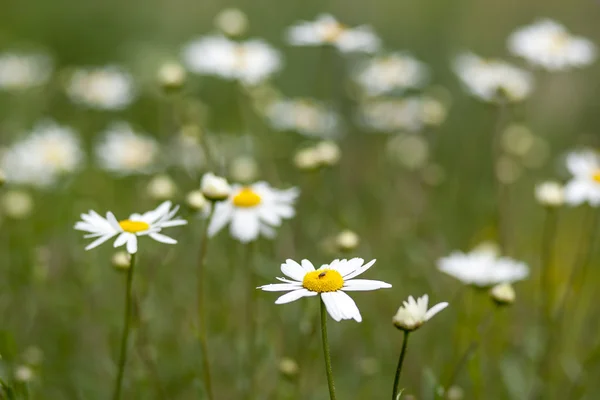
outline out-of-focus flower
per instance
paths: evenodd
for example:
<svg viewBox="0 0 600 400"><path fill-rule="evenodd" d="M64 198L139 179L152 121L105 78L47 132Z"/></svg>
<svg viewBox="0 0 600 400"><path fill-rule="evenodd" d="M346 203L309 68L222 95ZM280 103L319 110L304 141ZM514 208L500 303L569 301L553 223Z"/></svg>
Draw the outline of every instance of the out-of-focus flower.
<svg viewBox="0 0 600 400"><path fill-rule="evenodd" d="M453 385L449 388L446 393L446 399L449 400L463 400L464 398L464 390L458 386Z"/></svg>
<svg viewBox="0 0 600 400"><path fill-rule="evenodd" d="M521 165L514 159L508 156L503 156L499 157L495 164L495 170L497 178L501 183L507 184L511 184L517 181L521 177L523 169Z"/></svg>
<svg viewBox="0 0 600 400"><path fill-rule="evenodd" d="M570 34L563 25L548 19L543 19L524 27L511 34L508 40L508 48L512 53L525 59L530 63L551 71L565 70L570 68L587 66L594 62L597 56L596 46L587 39Z"/></svg>
<svg viewBox="0 0 600 400"><path fill-rule="evenodd" d="M103 169L123 175L146 173L151 172L159 154L159 146L155 139L149 136L135 132L129 124L125 122L113 123L104 133L101 141L96 147L95 151L99 164Z"/></svg>
<svg viewBox="0 0 600 400"><path fill-rule="evenodd" d="M546 139L536 135L534 135L533 142L531 146L528 150L523 156L522 161L523 165L529 168L538 168L543 166L546 162L550 156L550 147Z"/></svg>
<svg viewBox="0 0 600 400"><path fill-rule="evenodd" d="M448 106L438 99L434 97L428 96L424 96L420 98L421 102L421 119L424 125L429 126L438 126L442 124L446 119L448 112Z"/></svg>
<svg viewBox="0 0 600 400"><path fill-rule="evenodd" d="M168 92L172 91L176 91L180 89L184 86L187 74L186 71L182 65L176 62L168 62L161 65L158 71L157 75L157 79L160 85L164 90Z"/></svg>
<svg viewBox="0 0 600 400"><path fill-rule="evenodd" d="M410 169L418 169L425 166L429 157L429 146L426 140L421 136L414 134L398 134L388 141L386 148L388 156L394 161L398 162L406 167Z"/></svg>
<svg viewBox="0 0 600 400"><path fill-rule="evenodd" d="M42 188L54 185L62 175L74 172L79 169L84 159L84 153L81 148L79 139L75 132L70 128L56 124L52 121L43 121L35 126L31 132L23 139L15 143L0 155L0 166L5 173L8 182L33 186Z"/></svg>
<svg viewBox="0 0 600 400"><path fill-rule="evenodd" d="M566 167L573 176L571 180L564 187L565 202L570 205L575 206L588 202L593 207L600 205L600 156L595 152L588 149L583 151L569 153L566 160Z"/></svg>
<svg viewBox="0 0 600 400"><path fill-rule="evenodd" d="M285 304L306 297L320 296L330 316L336 321L352 319L358 322L362 322L362 317L358 308L352 298L344 292L349 291L368 291L392 287L392 285L381 281L360 279L352 280L357 276L365 272L374 264L375 260L365 264L363 258L354 258L350 260L335 260L329 264L324 264L317 270L309 260L302 260L301 264L289 259L281 265L281 272L289 278L276 278L283 283L263 285L258 288L266 291L279 292L284 291L288 292L276 300L275 304Z"/></svg>
<svg viewBox="0 0 600 400"><path fill-rule="evenodd" d="M11 190L4 193L1 199L2 210L7 217L15 219L24 219L31 215L34 205L32 197L28 192L20 190Z"/></svg>
<svg viewBox="0 0 600 400"><path fill-rule="evenodd" d="M500 102L504 101L513 102L521 101L528 97L533 88L533 76L528 72L503 61L494 59L488 60L481 58L471 53L466 53L457 57L454 63L454 70L469 93L483 101L490 102Z"/></svg>
<svg viewBox="0 0 600 400"><path fill-rule="evenodd" d="M358 70L354 78L366 94L373 96L384 94L395 90L402 91L409 89L420 88L427 82L428 72L426 65L407 53L402 53L398 52L383 56L376 57L366 62Z"/></svg>
<svg viewBox="0 0 600 400"><path fill-rule="evenodd" d="M232 193L232 189L226 179L222 177L214 175L213 173L207 173L203 175L201 180L200 189L204 197L212 201L223 201L227 199L230 195Z"/></svg>
<svg viewBox="0 0 600 400"><path fill-rule="evenodd" d="M526 278L529 274L529 268L525 263L506 257L500 257L495 249L483 248L479 247L468 253L458 252L454 252L449 256L439 259L437 264L439 270L459 280L464 284L485 287L491 286L502 283L512 283Z"/></svg>
<svg viewBox="0 0 600 400"><path fill-rule="evenodd" d="M399 329L409 332L413 331L421 327L426 322L442 310L449 306L447 302L439 303L429 309L428 308L428 295L426 294L416 300L411 296L409 296L408 301L404 301L402 305L392 319L394 325Z"/></svg>
<svg viewBox="0 0 600 400"><path fill-rule="evenodd" d="M286 35L288 42L293 45L302 46L309 46L332 45L342 52L346 53L355 52L361 52L372 53L377 51L380 46L380 40L369 26L360 26L355 28L351 28L339 22L332 16L328 14L322 14L317 17L315 21L302 21L288 28Z"/></svg>
<svg viewBox="0 0 600 400"><path fill-rule="evenodd" d="M131 255L127 252L123 251L119 251L114 254L111 259L112 265L117 269L121 270L128 269L131 265Z"/></svg>
<svg viewBox="0 0 600 400"><path fill-rule="evenodd" d="M528 127L520 124L511 124L502 132L501 141L504 151L510 154L521 157L525 156L531 149L535 141L535 136Z"/></svg>
<svg viewBox="0 0 600 400"><path fill-rule="evenodd" d="M284 219L291 219L295 214L294 203L299 194L299 190L295 188L280 190L273 188L265 182L258 182L248 186L232 185L231 192L228 199L216 204L208 229L208 236L214 236L229 223L231 236L244 244L256 240L260 235L272 239L275 235L274 227L279 227Z"/></svg>
<svg viewBox="0 0 600 400"><path fill-rule="evenodd" d="M40 53L27 54L23 53L0 53L0 90L12 91L15 90L22 90L42 85L48 81L52 73L53 67L52 59L48 55Z"/></svg>
<svg viewBox="0 0 600 400"><path fill-rule="evenodd" d="M207 139L200 136L205 134L195 125L187 125L182 127L180 132L173 137L168 147L168 155L169 163L185 169L190 174L196 174L205 164L206 158L200 141Z"/></svg>
<svg viewBox="0 0 600 400"><path fill-rule="evenodd" d="M315 147L306 147L297 151L294 156L293 160L294 166L300 170L305 171L314 171L320 167L320 158L318 153Z"/></svg>
<svg viewBox="0 0 600 400"><path fill-rule="evenodd" d="M203 211L208 208L209 204L208 200L204 196L201 190L195 190L190 192L186 196L186 204L191 210L196 211Z"/></svg>
<svg viewBox="0 0 600 400"><path fill-rule="evenodd" d="M230 165L230 175L235 181L244 183L254 181L258 175L259 169L257 163L255 159L249 156L240 156L233 159Z"/></svg>
<svg viewBox="0 0 600 400"><path fill-rule="evenodd" d="M284 375L290 377L296 376L299 372L299 368L298 364L294 359L285 357L280 360L279 365L279 371Z"/></svg>
<svg viewBox="0 0 600 400"><path fill-rule="evenodd" d="M95 238L95 240L84 249L89 250L95 248L115 236L117 237L114 243L114 247L119 247L125 245L129 254L135 254L138 249L138 237L143 236L147 236L161 243L174 244L178 241L160 233L162 229L177 226L186 225L187 221L176 217L179 207L172 207L171 201L166 201L159 206L154 210L141 214L133 214L127 219L118 221L112 212L107 212L106 219L91 209L87 214L81 214L82 221L75 223L74 229L85 232L84 238Z"/></svg>
<svg viewBox="0 0 600 400"><path fill-rule="evenodd" d="M326 166L332 166L336 165L339 161L341 157L341 151L339 147L336 142L330 141L321 141L315 146L315 150L321 165Z"/></svg>
<svg viewBox="0 0 600 400"><path fill-rule="evenodd" d="M335 239L336 246L339 251L346 252L352 251L356 249L360 243L360 238L356 232L349 230L344 230L337 235Z"/></svg>
<svg viewBox="0 0 600 400"><path fill-rule="evenodd" d="M332 109L317 101L312 99L301 98L299 99L281 99L274 102L266 108L266 116L273 127L277 130L284 131L288 130L297 132L306 136L326 138L332 138L338 136L340 132L340 118Z"/></svg>
<svg viewBox="0 0 600 400"><path fill-rule="evenodd" d="M564 188L562 184L558 182L548 181L540 184L536 185L535 190L535 196L537 201L542 205L548 207L558 207L564 204L565 198Z"/></svg>
<svg viewBox="0 0 600 400"><path fill-rule="evenodd" d="M130 74L119 67L114 65L109 66L81 69L76 70L72 75L67 87L67 93L73 102L95 109L108 110L120 110L125 108L133 101L135 94L133 80Z"/></svg>
<svg viewBox="0 0 600 400"><path fill-rule="evenodd" d="M161 174L156 176L152 178L148 184L147 189L148 195L152 198L158 200L167 200L173 198L173 197L177 191L177 187L175 183L171 177L165 174Z"/></svg>
<svg viewBox="0 0 600 400"><path fill-rule="evenodd" d="M25 365L20 365L15 368L14 377L17 381L25 383L33 380L35 376L34 371L29 366Z"/></svg>
<svg viewBox="0 0 600 400"><path fill-rule="evenodd" d="M234 37L243 35L246 31L248 27L248 19L245 13L239 9L235 8L227 8L220 11L216 16L214 20L214 24L220 31L229 36Z"/></svg>
<svg viewBox="0 0 600 400"><path fill-rule="evenodd" d="M189 43L184 47L183 54L184 63L191 72L202 74L219 76L225 79L238 80L245 84L254 85L268 78L282 68L282 59L280 53L263 40L259 39L253 39L242 42L236 42L221 36L207 36L195 40Z"/></svg>
<svg viewBox="0 0 600 400"><path fill-rule="evenodd" d="M516 294L512 285L508 283L502 283L492 287L490 290L490 295L492 299L496 304L501 305L508 305L513 304L516 298Z"/></svg>
<svg viewBox="0 0 600 400"><path fill-rule="evenodd" d="M400 131L408 131L413 132L421 130L423 126L421 100L417 97L405 98L407 99L379 98L363 102L360 106L359 113L360 122L367 128L374 131L389 133Z"/></svg>

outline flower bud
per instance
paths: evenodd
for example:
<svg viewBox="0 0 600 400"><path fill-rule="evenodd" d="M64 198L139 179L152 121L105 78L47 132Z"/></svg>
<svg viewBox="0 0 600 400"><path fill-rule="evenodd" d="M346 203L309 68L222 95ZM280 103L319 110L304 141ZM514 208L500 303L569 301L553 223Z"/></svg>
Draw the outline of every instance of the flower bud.
<svg viewBox="0 0 600 400"><path fill-rule="evenodd" d="M12 190L5 193L1 200L3 210L8 217L15 219L22 219L27 217L31 214L34 205L33 200L30 194L24 191L18 190Z"/></svg>
<svg viewBox="0 0 600 400"><path fill-rule="evenodd" d="M194 211L202 211L208 206L208 202L200 190L196 190L188 193L186 197L186 203L189 208Z"/></svg>
<svg viewBox="0 0 600 400"><path fill-rule="evenodd" d="M336 240L336 245L339 251L345 252L349 252L357 248L360 242L359 236L354 232L350 230L344 230L337 235Z"/></svg>
<svg viewBox="0 0 600 400"><path fill-rule="evenodd" d="M26 382L30 382L34 377L34 373L32 369L28 366L24 365L19 365L21 366L16 367L14 374L15 376L15 380L26 383Z"/></svg>
<svg viewBox="0 0 600 400"><path fill-rule="evenodd" d="M335 142L331 141L323 141L318 143L314 149L318 157L317 157L321 165L326 166L331 166L336 165L339 161L341 157L341 152L339 146Z"/></svg>
<svg viewBox="0 0 600 400"><path fill-rule="evenodd" d="M280 360L279 365L279 369L282 374L289 377L292 377L298 374L299 368L297 362L293 359L285 357Z"/></svg>
<svg viewBox="0 0 600 400"><path fill-rule="evenodd" d="M319 155L316 150L312 147L308 147L297 151L294 157L294 164L297 169L304 171L310 171L318 169L320 163L320 159Z"/></svg>
<svg viewBox="0 0 600 400"><path fill-rule="evenodd" d="M496 304L500 306L505 305L510 305L514 303L516 296L514 289L511 284L506 283L502 283L504 284L499 284L495 286L490 289L490 295L492 299Z"/></svg>
<svg viewBox="0 0 600 400"><path fill-rule="evenodd" d="M535 190L535 196L537 201L542 205L548 207L558 207L564 204L564 190L562 185L557 182L548 181L540 184L536 185Z"/></svg>
<svg viewBox="0 0 600 400"><path fill-rule="evenodd" d="M178 63L174 62L169 62L164 64L159 68L158 73L158 81L162 88L167 92L171 92L180 90L184 86L186 78L187 73L183 66Z"/></svg>
<svg viewBox="0 0 600 400"><path fill-rule="evenodd" d="M114 267L119 270L127 270L131 265L131 255L124 251L120 251L116 253L112 257L111 261L113 266Z"/></svg>
<svg viewBox="0 0 600 400"><path fill-rule="evenodd" d="M172 199L175 194L177 190L176 186L173 180L167 175L157 175L150 180L147 187L147 191L149 196L156 200L165 200Z"/></svg>
<svg viewBox="0 0 600 400"><path fill-rule="evenodd" d="M231 190L230 186L226 179L222 177L216 176L212 173L207 173L202 176L201 182L201 189L202 193L206 199L213 201L222 201L228 198L230 194Z"/></svg>
<svg viewBox="0 0 600 400"><path fill-rule="evenodd" d="M218 13L214 21L217 28L227 35L230 36L239 36L244 34L248 27L248 18L244 12L236 8L227 8Z"/></svg>

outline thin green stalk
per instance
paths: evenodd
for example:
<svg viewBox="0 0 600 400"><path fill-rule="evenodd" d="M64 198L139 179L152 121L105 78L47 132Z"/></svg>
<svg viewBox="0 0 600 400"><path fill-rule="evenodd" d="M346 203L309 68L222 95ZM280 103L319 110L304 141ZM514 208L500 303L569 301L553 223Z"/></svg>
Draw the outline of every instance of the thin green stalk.
<svg viewBox="0 0 600 400"><path fill-rule="evenodd" d="M551 322L553 302L552 289L553 274L552 271L552 252L556 230L557 222L557 213L555 208L549 207L546 210L546 214L543 231L542 243L540 259L541 259L540 268L540 284L541 308L540 314L545 317L546 328L548 328Z"/></svg>
<svg viewBox="0 0 600 400"><path fill-rule="evenodd" d="M321 327L325 364L329 390L330 400L334 400L336 399L334 382L332 370L330 352L328 340L327 327L327 313L326 309L325 304L322 299L320 299L321 307L320 305L321 315Z"/></svg>
<svg viewBox="0 0 600 400"><path fill-rule="evenodd" d="M510 199L508 187L505 183L500 180L497 169L498 162L502 155L501 134L508 118L507 104L503 101L497 105L497 117L492 139L492 156L494 180L496 184L497 198L497 214L498 244L503 255L507 253L508 240L509 212Z"/></svg>
<svg viewBox="0 0 600 400"><path fill-rule="evenodd" d="M257 299L257 290L255 289L258 285L256 282L254 268L254 255L256 242L251 242L246 245L247 252L246 259L247 265L245 269L247 274L246 279L246 285L248 289L246 301L247 330L246 335L246 356L245 362L247 383L246 392L246 398L250 400L255 398L255 382L257 366L259 362L256 352L256 347L257 319L258 319L256 307Z"/></svg>
<svg viewBox="0 0 600 400"><path fill-rule="evenodd" d="M399 388L400 376L407 349L408 342L408 338L410 333L409 331L404 331L402 348L401 350L395 376L393 390L392 400L398 400Z"/></svg>
<svg viewBox="0 0 600 400"><path fill-rule="evenodd" d="M198 337L202 355L201 355L203 367L203 377L205 390L208 400L214 400L212 385L207 340L207 332L206 313L204 301L204 281L205 263L209 239L208 232L208 227L216 204L212 204L211 210L204 226L203 235L200 246L198 258L197 279L197 289Z"/></svg>
<svg viewBox="0 0 600 400"><path fill-rule="evenodd" d="M128 342L131 324L132 300L132 287L134 270L136 259L136 254L132 254L131 257L130 265L127 271L125 298L125 302L124 325L121 339L119 360L117 377L115 383L113 394L113 400L119 400L121 397L122 384L126 362L127 362L128 348Z"/></svg>

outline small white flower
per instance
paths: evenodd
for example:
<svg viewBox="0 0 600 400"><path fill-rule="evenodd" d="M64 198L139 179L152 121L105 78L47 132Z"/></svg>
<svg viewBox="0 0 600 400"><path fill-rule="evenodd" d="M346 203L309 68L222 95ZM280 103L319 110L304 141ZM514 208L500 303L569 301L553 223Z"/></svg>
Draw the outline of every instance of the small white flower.
<svg viewBox="0 0 600 400"><path fill-rule="evenodd" d="M502 283L492 287L490 290L490 295L493 301L500 305L509 305L514 303L516 298L516 294L514 289L511 284L507 283Z"/></svg>
<svg viewBox="0 0 600 400"><path fill-rule="evenodd" d="M174 91L179 89L185 84L187 72L182 65L176 62L165 62L158 70L157 75L157 79L159 83L165 91Z"/></svg>
<svg viewBox="0 0 600 400"><path fill-rule="evenodd" d="M214 201L221 201L226 199L231 195L232 190L229 184L225 178L217 176L212 173L207 173L202 176L200 187L202 194L208 199Z"/></svg>
<svg viewBox="0 0 600 400"><path fill-rule="evenodd" d="M512 53L525 59L532 64L553 71L564 70L574 67L581 67L589 65L595 61L597 54L596 46L588 39L576 36L570 34L563 25L548 19L542 19L531 25L523 27L511 34L508 40L508 48Z"/></svg>
<svg viewBox="0 0 600 400"><path fill-rule="evenodd" d="M42 85L48 81L52 73L53 67L51 58L48 55L39 53L30 54L10 53L2 53L0 56L0 90L5 90L9 91L16 90L22 90Z"/></svg>
<svg viewBox="0 0 600 400"><path fill-rule="evenodd" d="M563 185L558 182L553 182L549 181L536 185L535 190L535 196L537 201L541 204L548 207L558 207L564 204L565 198L564 189Z"/></svg>
<svg viewBox="0 0 600 400"><path fill-rule="evenodd" d="M568 154L566 161L567 168L573 176L571 180L565 185L564 190L565 202L570 205L574 206L582 204L586 202L595 207L600 205L600 156L594 151L587 150Z"/></svg>
<svg viewBox="0 0 600 400"><path fill-rule="evenodd" d="M260 236L271 238L275 236L275 227L279 227L284 219L291 219L295 214L294 203L300 191L296 188L282 190L274 189L265 182L258 182L248 186L232 185L230 197L225 201L216 203L214 212L208 228L208 236L215 236L225 225L230 224L230 232L233 237L243 243L254 241Z"/></svg>
<svg viewBox="0 0 600 400"><path fill-rule="evenodd" d="M335 242L338 249L345 252L351 251L355 249L359 246L360 242L360 238L356 232L346 229L338 234L335 238Z"/></svg>
<svg viewBox="0 0 600 400"><path fill-rule="evenodd" d="M75 132L70 128L59 125L51 121L43 121L35 126L31 133L22 140L17 142L7 149L0 157L0 165L5 174L8 182L34 186L41 188L49 187L55 184L61 176L74 172L80 168L84 158L84 153L81 147L79 139Z"/></svg>
<svg viewBox="0 0 600 400"><path fill-rule="evenodd" d="M289 278L277 278L281 283L265 285L258 288L267 291L278 292L285 291L290 292L276 299L275 304L285 304L299 299L303 297L310 297L320 295L330 316L336 321L351 319L361 323L362 318L359 310L352 298L344 292L349 291L369 291L384 288L391 288L390 284L381 281L360 279L353 279L367 270L374 264L375 259L366 264L362 258L354 258L350 260L335 260L329 264L325 264L316 270L311 262L305 259L300 264L290 259L281 265L281 272Z"/></svg>
<svg viewBox="0 0 600 400"><path fill-rule="evenodd" d="M415 132L423 129L422 109L420 97L410 97L405 99L385 98L379 98L367 101L361 104L359 110L359 116L361 124L370 130L379 132L390 133L394 133L398 131L406 131Z"/></svg>
<svg viewBox="0 0 600 400"><path fill-rule="evenodd" d="M528 72L503 61L497 60L487 60L470 53L459 55L454 63L454 70L460 79L467 91L472 95L486 102L495 102L505 100L512 102L516 102L524 100L531 92L533 88L533 80L532 75Z"/></svg>
<svg viewBox="0 0 600 400"><path fill-rule="evenodd" d="M355 52L361 52L372 53L377 51L380 46L380 40L369 26L361 26L354 28L350 28L339 22L332 16L328 14L322 14L317 17L315 21L302 21L288 28L286 35L288 42L293 45L302 46L309 46L332 45L342 52L346 53Z"/></svg>
<svg viewBox="0 0 600 400"><path fill-rule="evenodd" d="M295 131L305 136L325 138L332 138L339 135L340 122L340 118L333 110L322 103L312 99L302 98L296 99L284 99L278 100L270 104L266 109L266 116L274 129L281 131Z"/></svg>
<svg viewBox="0 0 600 400"><path fill-rule="evenodd" d="M131 75L123 70L119 67L112 65L86 69L79 69L74 72L67 87L67 93L73 102L92 108L106 110L120 110L126 108L133 100L135 95L133 81Z"/></svg>
<svg viewBox="0 0 600 400"><path fill-rule="evenodd" d="M159 146L154 138L134 132L130 125L125 122L113 123L104 133L102 140L96 147L95 151L99 164L103 169L123 175L126 175L151 172L159 154Z"/></svg>
<svg viewBox="0 0 600 400"><path fill-rule="evenodd" d="M482 287L492 286L501 283L512 283L526 278L529 274L529 268L525 263L506 257L499 257L496 250L485 247L480 247L468 253L458 252L453 252L450 256L442 258L438 261L438 269L443 272L461 281L462 283Z"/></svg>
<svg viewBox="0 0 600 400"><path fill-rule="evenodd" d="M282 61L280 53L261 39L253 39L242 42L236 42L221 36L207 36L188 43L183 49L183 60L188 69L194 73L219 76L226 79L238 80L245 84L254 85L268 78L282 68Z"/></svg>
<svg viewBox="0 0 600 400"><path fill-rule="evenodd" d="M201 190L196 190L189 192L186 196L186 203L189 208L195 211L206 211L210 207L209 203L203 194Z"/></svg>
<svg viewBox="0 0 600 400"><path fill-rule="evenodd" d="M358 69L354 79L368 95L375 96L387 93L396 90L403 91L407 89L413 89L422 87L427 81L428 75L427 67L408 53L402 53L398 52L387 55L374 58L368 61Z"/></svg>
<svg viewBox="0 0 600 400"><path fill-rule="evenodd" d="M84 249L89 250L94 248L114 237L117 236L113 246L116 248L125 245L129 254L136 254L138 247L138 237L143 236L147 236L161 243L173 244L177 243L177 241L161 233L161 229L188 224L185 220L175 217L179 207L172 208L172 204L169 200L159 206L154 210L141 214L133 214L127 219L118 221L112 212L107 212L106 219L91 209L87 214L81 214L82 221L75 223L74 229L88 233L83 238L95 238L95 240Z"/></svg>
<svg viewBox="0 0 600 400"><path fill-rule="evenodd" d="M411 296L409 296L408 301L404 301L402 306L401 306L393 318L393 324L399 329L406 331L414 331L420 327L438 313L447 307L449 303L445 302L439 303L429 309L428 308L428 295L426 294L416 300Z"/></svg>

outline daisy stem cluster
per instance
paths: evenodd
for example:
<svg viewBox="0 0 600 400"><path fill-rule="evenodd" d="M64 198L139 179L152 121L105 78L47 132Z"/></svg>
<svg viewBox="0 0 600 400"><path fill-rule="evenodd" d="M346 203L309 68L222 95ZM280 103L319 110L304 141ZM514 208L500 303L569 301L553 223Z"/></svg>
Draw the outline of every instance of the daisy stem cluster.
<svg viewBox="0 0 600 400"><path fill-rule="evenodd" d="M404 331L402 345L394 380L392 400L399 400L399 390L400 378L403 365L407 350L408 343L408 339L411 331Z"/></svg>
<svg viewBox="0 0 600 400"><path fill-rule="evenodd" d="M330 400L335 400L336 398L335 387L332 369L330 350L328 339L327 322L327 315L325 302L321 298L320 300L321 332L325 365L327 379L329 392Z"/></svg>

